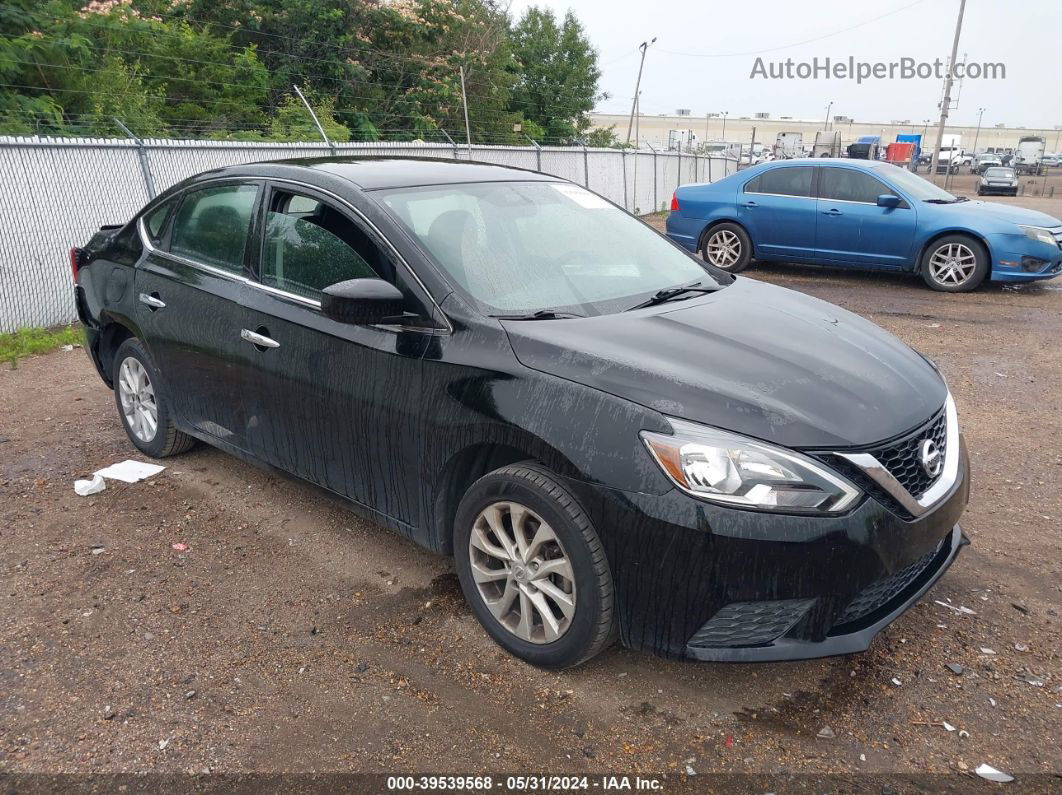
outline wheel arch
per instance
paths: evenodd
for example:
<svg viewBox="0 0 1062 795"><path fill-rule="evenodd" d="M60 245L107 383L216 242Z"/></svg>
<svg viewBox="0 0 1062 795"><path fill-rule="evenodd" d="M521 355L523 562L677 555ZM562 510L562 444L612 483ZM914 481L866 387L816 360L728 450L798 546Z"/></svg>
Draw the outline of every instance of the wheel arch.
<svg viewBox="0 0 1062 795"><path fill-rule="evenodd" d="M971 238L983 247L988 257L988 267L985 281L990 281L992 277L992 250L985 236L971 230L963 228L952 228L935 232L923 242L918 251L915 261L914 272L918 274L922 273L922 263L927 252L934 243L945 237L960 235Z"/></svg>
<svg viewBox="0 0 1062 795"><path fill-rule="evenodd" d="M453 555L453 525L459 503L468 489L476 480L497 469L520 462L538 463L561 477L576 475L573 465L545 443L532 440L508 440L504 441L485 441L472 444L453 454L442 468L433 491L429 546L440 554Z"/></svg>
<svg viewBox="0 0 1062 795"><path fill-rule="evenodd" d="M756 251L756 247L751 235L747 226L737 219L732 217L721 217L710 219L703 228L698 238L697 245L697 251L702 252L706 238L712 229L724 223L729 223L740 227L748 238L751 248L750 256L754 258Z"/></svg>
<svg viewBox="0 0 1062 795"><path fill-rule="evenodd" d="M113 381L112 376L114 361L114 357L122 343L131 338L142 339L133 326L120 319L108 316L102 324L98 335L95 352L98 359L101 373L108 385L113 388Z"/></svg>

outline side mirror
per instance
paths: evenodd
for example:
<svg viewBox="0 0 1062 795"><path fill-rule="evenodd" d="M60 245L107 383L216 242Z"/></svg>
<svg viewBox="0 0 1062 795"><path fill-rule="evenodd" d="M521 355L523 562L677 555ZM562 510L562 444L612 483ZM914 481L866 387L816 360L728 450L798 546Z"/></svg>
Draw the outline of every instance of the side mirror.
<svg viewBox="0 0 1062 795"><path fill-rule="evenodd" d="M327 317L338 322L353 325L373 325L403 314L405 302L404 296L398 288L386 281L376 278L361 278L336 283L325 288L321 300L322 313Z"/></svg>
<svg viewBox="0 0 1062 795"><path fill-rule="evenodd" d="M899 206L901 202L900 197L892 194L882 194L877 197L877 206L888 208L895 208Z"/></svg>

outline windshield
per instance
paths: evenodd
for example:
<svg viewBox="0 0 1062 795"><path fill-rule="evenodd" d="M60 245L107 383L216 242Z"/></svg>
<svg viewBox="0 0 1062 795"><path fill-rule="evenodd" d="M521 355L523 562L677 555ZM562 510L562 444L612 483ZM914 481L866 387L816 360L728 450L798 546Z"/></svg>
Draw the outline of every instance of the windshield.
<svg viewBox="0 0 1062 795"><path fill-rule="evenodd" d="M938 187L927 180L903 168L891 165L883 165L875 172L917 201L956 201L956 196Z"/></svg>
<svg viewBox="0 0 1062 795"><path fill-rule="evenodd" d="M547 310L584 315L607 314L624 310L662 289L696 282L711 289L730 282L730 277L701 264L641 222L596 195L573 184L557 182L497 182L383 190L376 192L381 200L484 314L522 315Z"/></svg>
<svg viewBox="0 0 1062 795"><path fill-rule="evenodd" d="M988 168L985 172L985 177L1006 178L1011 178L1015 176L1014 170L1010 168Z"/></svg>

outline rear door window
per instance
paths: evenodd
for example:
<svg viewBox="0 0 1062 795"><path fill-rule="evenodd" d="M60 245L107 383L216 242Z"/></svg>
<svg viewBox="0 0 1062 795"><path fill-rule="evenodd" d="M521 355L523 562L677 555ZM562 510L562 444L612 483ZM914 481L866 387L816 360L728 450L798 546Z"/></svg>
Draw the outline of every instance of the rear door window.
<svg viewBox="0 0 1062 795"><path fill-rule="evenodd" d="M823 167L820 179L819 192L820 198L840 201L876 204L878 195L895 193L896 192L874 177L859 170L844 168Z"/></svg>
<svg viewBox="0 0 1062 795"><path fill-rule="evenodd" d="M177 202L176 197L168 200L155 209L145 217L145 227L149 237L155 245L159 244L164 234L165 226L170 214Z"/></svg>
<svg viewBox="0 0 1062 795"><path fill-rule="evenodd" d="M259 187L252 184L231 184L195 190L187 193L174 220L169 252L197 262L236 273L242 272L249 231Z"/></svg>
<svg viewBox="0 0 1062 795"><path fill-rule="evenodd" d="M813 197L812 187L813 167L780 167L767 170L746 184L745 193L755 193L799 197Z"/></svg>

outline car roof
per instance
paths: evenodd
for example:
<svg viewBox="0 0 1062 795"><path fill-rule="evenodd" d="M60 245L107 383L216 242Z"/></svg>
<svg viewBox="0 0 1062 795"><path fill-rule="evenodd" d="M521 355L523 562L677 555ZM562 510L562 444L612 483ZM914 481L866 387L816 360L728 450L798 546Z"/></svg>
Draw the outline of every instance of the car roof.
<svg viewBox="0 0 1062 795"><path fill-rule="evenodd" d="M317 172L344 179L365 190L480 182L531 181L561 181L558 177L521 168L464 160L417 157L371 156L367 157L332 157L293 159L259 162L226 167L206 172L212 177L230 175L234 176L289 177L295 172Z"/></svg>
<svg viewBox="0 0 1062 795"><path fill-rule="evenodd" d="M879 168L889 164L885 161L867 160L856 158L845 158L806 157L770 161L761 165L768 166L775 166L785 164L816 165L840 165L853 166L867 168Z"/></svg>

